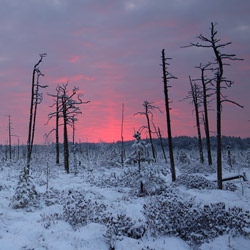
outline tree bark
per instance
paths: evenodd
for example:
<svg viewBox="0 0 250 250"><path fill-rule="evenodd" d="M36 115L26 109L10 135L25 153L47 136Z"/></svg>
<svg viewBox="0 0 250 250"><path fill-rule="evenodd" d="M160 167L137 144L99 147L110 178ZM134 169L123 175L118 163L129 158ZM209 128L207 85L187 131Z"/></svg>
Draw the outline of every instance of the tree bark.
<svg viewBox="0 0 250 250"><path fill-rule="evenodd" d="M28 136L27 147L27 166L25 170L25 174L29 174L30 169L31 153L32 155L31 141L32 129L33 115L34 97L35 80L36 68L38 64L37 63L34 67L32 75L32 80L31 97L30 111L29 124Z"/></svg>
<svg viewBox="0 0 250 250"><path fill-rule="evenodd" d="M59 151L60 153L59 148L59 106L57 105L59 105L58 101L59 103L59 98L57 95L56 106L56 113L57 111L56 116L56 163L58 166L60 162L59 159L60 156L58 155L60 154Z"/></svg>
<svg viewBox="0 0 250 250"><path fill-rule="evenodd" d="M11 161L12 157L12 152L11 147L12 149L11 144L11 124L10 115L8 116L9 120L9 157Z"/></svg>
<svg viewBox="0 0 250 250"><path fill-rule="evenodd" d="M209 121L208 117L207 100L207 90L205 82L204 73L204 69L205 71L204 67L202 70L202 78L203 94L203 98L204 116L204 124L206 139L207 150L208 162L209 165L212 165L211 146L210 141Z"/></svg>
<svg viewBox="0 0 250 250"><path fill-rule="evenodd" d="M203 165L204 161L203 151L201 135L200 122L199 111L198 94L198 86L194 83L193 85L192 80L190 76L189 77L191 88L191 92L194 106L195 110L196 123L198 138L199 149L200 155L200 161Z"/></svg>
<svg viewBox="0 0 250 250"><path fill-rule="evenodd" d="M146 112L145 110L146 116L148 127L148 131L150 139L151 146L152 152L152 154L155 161L156 159L154 146L153 144L151 131L150 122L148 114L147 105L146 108Z"/></svg>
<svg viewBox="0 0 250 250"><path fill-rule="evenodd" d="M220 80L218 75L217 78L216 92L217 108L217 174L218 188L221 189L222 189L222 166L221 149L221 109L220 92Z"/></svg>
<svg viewBox="0 0 250 250"><path fill-rule="evenodd" d="M123 133L123 129L124 115L124 104L122 104L122 116L121 131L121 138L122 142L121 147L122 145L121 150L121 164L123 168L124 165L124 148Z"/></svg>
<svg viewBox="0 0 250 250"><path fill-rule="evenodd" d="M162 53L162 59L163 77L164 88L165 102L166 113L167 123L167 130L168 136L169 152L171 168L172 181L174 182L176 179L175 166L173 152L172 140L171 129L170 110L169 103L168 90L167 79L166 64L165 51L163 48Z"/></svg>
<svg viewBox="0 0 250 250"><path fill-rule="evenodd" d="M160 141L161 146L163 153L164 158L167 163L167 158L165 152L162 139L160 128L158 126L158 133Z"/></svg>
<svg viewBox="0 0 250 250"><path fill-rule="evenodd" d="M64 100L62 100L63 108L64 127L64 167L67 173L69 173L69 151L68 142L67 125L67 118L66 109L66 105Z"/></svg>

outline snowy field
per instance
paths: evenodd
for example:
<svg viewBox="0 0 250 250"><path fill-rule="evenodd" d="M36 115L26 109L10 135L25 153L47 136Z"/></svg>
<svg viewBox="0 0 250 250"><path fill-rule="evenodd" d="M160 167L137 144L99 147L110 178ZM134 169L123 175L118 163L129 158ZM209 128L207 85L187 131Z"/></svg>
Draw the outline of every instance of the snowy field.
<svg viewBox="0 0 250 250"><path fill-rule="evenodd" d="M62 164L58 166L55 163L55 154L41 150L33 154L32 169L32 176L37 194L35 198L30 200L26 197L28 202L24 208L16 208L16 202L13 198L16 192L19 177L24 167L24 160L1 160L0 170L0 250L36 249L67 250L75 249L92 250L106 250L110 249L123 250L183 250L187 249L214 250L250 250L250 183L250 166L247 152L232 151L232 167L227 164L226 152L223 159L223 178L245 173L247 178L246 183L241 179L236 179L229 182L223 182L225 190L217 190L215 164L211 167L206 164L200 165L198 158L198 153L189 151L181 152L175 152L175 157L177 176L177 183L171 184L170 164L159 158L156 163L142 163L142 174L138 175L138 165L126 165L122 167L118 163L119 155L115 150L111 153L103 152L84 154L77 153L77 175L71 158L71 173L67 175ZM144 193L139 193L141 180L144 185Z"/></svg>

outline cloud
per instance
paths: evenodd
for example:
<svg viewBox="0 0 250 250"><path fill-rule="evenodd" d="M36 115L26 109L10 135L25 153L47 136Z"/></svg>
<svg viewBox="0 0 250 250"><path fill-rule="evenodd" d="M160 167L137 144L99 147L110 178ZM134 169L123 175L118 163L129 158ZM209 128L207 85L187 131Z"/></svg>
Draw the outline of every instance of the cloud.
<svg viewBox="0 0 250 250"><path fill-rule="evenodd" d="M40 66L40 70L45 73L45 77L41 79L42 83L49 85L48 92L53 93L57 84L68 81L73 85L78 86L85 95L86 100L91 100L90 104L82 106L84 115L79 119L78 128L78 135L83 142L87 136L92 141L105 140L119 140L120 134L121 104L125 103L126 120L125 133L127 139L132 139L133 129L136 129L145 122L143 118L136 118L132 115L141 109L144 100L153 101L164 110L164 100L162 80L161 57L161 50L165 48L168 57L174 58L170 61L169 69L178 79L170 82L172 87L169 94L173 101L171 113L174 135L196 135L191 105L178 101L185 97L189 89L188 80L188 74L197 79L201 73L193 67L213 59L212 51L192 48L183 49L179 47L197 41L196 37L201 33L208 36L211 21L217 22L218 36L223 41L232 41L232 47L225 49L245 59L241 62L232 62L232 66L225 70L228 78L236 81L236 85L224 92L235 100L244 101L245 110L238 110L232 107L224 108L223 115L223 131L248 136L246 125L250 111L249 90L249 84L250 46L249 26L250 20L248 0L242 0L240 5L235 0L208 1L160 0L156 1L146 0L123 0L119 1L107 0L103 1L95 0L52 0L21 1L15 0L2 0L0 14L0 45L1 49L0 62L0 82L1 86L0 99L0 116L11 113L14 120L17 116L23 142L26 142L27 118L30 101L31 74L40 52L47 52L47 56ZM39 107L38 111L39 115L36 142L43 141L43 133L50 127L42 126L46 121L51 101L45 94L44 101ZM155 114L155 121L162 129L166 135L166 120L164 115ZM215 118L214 111L210 111L211 115L211 125L214 130ZM232 116L238 121L238 125L228 122ZM5 131L1 129L0 134L4 138ZM5 127L5 122L1 120L1 127ZM16 107L19 103L20 109L18 113ZM216 107L213 101L211 109ZM5 143L3 138L0 143Z"/></svg>

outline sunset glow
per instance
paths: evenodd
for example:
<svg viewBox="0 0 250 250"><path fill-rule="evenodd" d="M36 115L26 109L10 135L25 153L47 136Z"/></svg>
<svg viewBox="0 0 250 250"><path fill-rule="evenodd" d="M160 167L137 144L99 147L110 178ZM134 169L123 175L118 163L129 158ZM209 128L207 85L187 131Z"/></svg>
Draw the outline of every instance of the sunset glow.
<svg viewBox="0 0 250 250"><path fill-rule="evenodd" d="M8 139L7 133L8 123L7 115L11 116L13 135L19 136L21 143L25 144L27 140L32 71L34 65L39 59L39 53L46 52L47 54L39 68L46 75L40 80L43 85L50 85L44 92L44 100L38 107L38 112L35 143L44 143L44 135L53 128L55 121L51 120L47 126L48 113L54 110L49 107L54 101L46 93L55 93L55 89L58 84L69 82L70 89L77 85L84 95L82 100L91 102L81 106L82 115L78 117L76 136L78 141L97 142L101 141L110 142L121 140L121 128L122 104L125 104L124 121L124 140L132 140L134 131L147 124L144 116L133 116L136 112L143 111L143 101L148 100L161 108L162 112L154 110L154 123L161 128L163 137L167 136L161 64L161 50L166 49L167 57L171 57L169 71L179 79L171 81L169 95L172 100L171 106L172 136L196 136L195 119L192 105L187 101L183 101L189 90L188 75L198 79L201 73L194 67L201 63L205 63L213 57L212 50L189 48L184 49L179 47L197 41L196 37L200 34L209 35L210 22L217 22L218 37L227 42L233 42L225 51L235 54L244 61L234 62L224 71L227 77L236 83L224 92L227 96L243 105L244 109L225 104L222 115L222 131L224 135L250 137L250 96L250 2L245 0L239 2L231 0L212 1L128 0L117 1L109 0L100 1L60 0L14 1L0 0L1 5L0 16L0 81L1 85L0 98L0 144L5 144ZM215 136L215 101L212 101L209 113L212 133ZM13 137L13 144L17 142L17 137ZM70 141L72 131L69 127ZM52 142L55 134L51 134ZM204 130L202 126L202 134L204 137ZM148 134L142 134L145 139Z"/></svg>

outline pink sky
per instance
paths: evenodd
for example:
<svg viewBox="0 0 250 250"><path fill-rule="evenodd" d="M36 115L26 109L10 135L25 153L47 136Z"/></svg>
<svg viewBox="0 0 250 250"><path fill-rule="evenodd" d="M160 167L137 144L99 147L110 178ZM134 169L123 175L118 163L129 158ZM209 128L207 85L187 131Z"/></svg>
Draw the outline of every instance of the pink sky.
<svg viewBox="0 0 250 250"><path fill-rule="evenodd" d="M146 124L146 118L132 115L139 111L143 111L142 103L147 100L160 107L164 114L159 113L156 109L154 120L157 126L161 128L163 136L166 136L166 121L165 117L161 62L161 49L166 49L167 56L173 58L169 70L179 79L171 81L170 98L173 100L171 114L173 136L196 136L195 122L191 104L187 101L181 101L189 90L188 75L198 79L200 72L193 67L205 63L213 57L211 50L193 48L183 49L179 47L197 41L196 37L201 33L208 36L211 21L217 22L218 37L225 41L234 42L225 51L234 53L245 60L241 62L234 62L225 71L225 75L236 83L224 93L244 106L244 110L230 104L223 106L223 135L233 136L250 137L250 117L250 4L249 0L242 0L240 4L233 0L210 1L190 0L128 0L115 1L111 0L74 1L66 0L39 0L33 1L1 0L0 19L0 81L1 85L0 98L0 145L7 142L8 115L11 115L13 134L19 136L22 143L26 143L28 130L28 116L30 101L31 76L33 67L39 58L39 53L46 51L47 55L39 69L45 74L40 83L50 85L44 92L44 101L39 106L35 139L35 143L44 143L43 136L55 125L53 120L46 126L47 116L52 110L49 106L53 101L46 93L54 93L57 84L68 82L71 87L78 86L84 95L84 100L92 102L81 107L83 114L78 119L76 135L78 140L92 142L105 141L110 142L120 140L122 102L125 106L124 140L132 140L133 131ZM215 102L212 101L210 114L212 135L215 135ZM18 138L12 137L15 144ZM52 134L51 141L55 140Z"/></svg>

